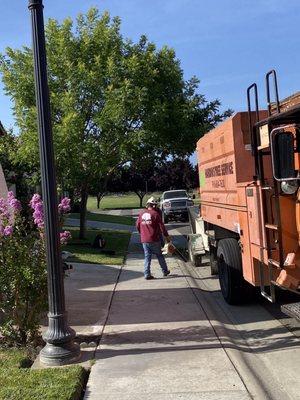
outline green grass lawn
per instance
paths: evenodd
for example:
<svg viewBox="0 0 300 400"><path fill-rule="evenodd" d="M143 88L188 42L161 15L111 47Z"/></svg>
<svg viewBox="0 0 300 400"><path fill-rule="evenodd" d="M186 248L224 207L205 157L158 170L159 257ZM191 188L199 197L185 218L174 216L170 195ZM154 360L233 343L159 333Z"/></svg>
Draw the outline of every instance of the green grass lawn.
<svg viewBox="0 0 300 400"><path fill-rule="evenodd" d="M115 195L108 195L104 197L101 201L100 205L100 209L124 209L139 208L139 199L137 195L133 193L128 193L121 196ZM89 197L87 207L89 211L93 211L97 210L97 204L96 197ZM158 198L161 196L161 192L157 192L153 193L150 193L144 196L143 202L143 206L145 206L146 201L150 196L154 196ZM195 204L199 204L200 202L199 194L198 190L194 190L193 193L196 197L194 200Z"/></svg>
<svg viewBox="0 0 300 400"><path fill-rule="evenodd" d="M100 214L88 211L87 214L87 220L104 222L113 223L119 224L130 225L130 226L135 224L135 220L130 216L119 216L103 214ZM72 218L79 219L80 216L79 213L71 213L67 215L69 216L67 217Z"/></svg>
<svg viewBox="0 0 300 400"><path fill-rule="evenodd" d="M87 231L86 240L78 240L79 228L75 227L65 227L72 233L72 239L69 244L63 247L63 250L68 251L74 254L74 258L68 260L76 262L101 264L112 265L119 265L123 263L128 246L131 234L125 231L111 231L88 229ZM100 250L91 247L95 237L100 232L106 241L105 250L114 250L116 255L109 255L103 254Z"/></svg>
<svg viewBox="0 0 300 400"><path fill-rule="evenodd" d="M24 350L16 349L0 349L0 399L3 400L68 400L79 400L86 380L87 373L81 366L73 366L62 368L55 368L39 370L31 370L29 367L31 363Z"/></svg>
<svg viewBox="0 0 300 400"><path fill-rule="evenodd" d="M121 196L115 195L108 195L104 197L101 201L100 206L101 209L122 209L139 208L140 206L139 199L137 195L133 193L129 193ZM89 197L87 207L89 211L97 210L97 204L96 197ZM152 194L148 193L143 200L143 206L145 206L145 203L148 198L153 195L159 197L162 193L154 193Z"/></svg>

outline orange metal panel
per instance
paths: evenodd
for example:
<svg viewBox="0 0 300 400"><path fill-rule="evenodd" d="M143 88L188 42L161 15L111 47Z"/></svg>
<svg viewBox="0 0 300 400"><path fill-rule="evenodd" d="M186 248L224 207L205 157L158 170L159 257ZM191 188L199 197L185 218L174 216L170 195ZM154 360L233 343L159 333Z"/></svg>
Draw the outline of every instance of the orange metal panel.
<svg viewBox="0 0 300 400"><path fill-rule="evenodd" d="M206 201L214 202L218 204L227 204L239 206L246 205L245 195L237 191L237 184L243 182L247 183L253 181L254 169L253 157L251 156L250 135L248 125L247 113L238 113L202 137L197 144L197 151L199 167L201 200ZM265 112L261 112L261 117L265 116Z"/></svg>
<svg viewBox="0 0 300 400"><path fill-rule="evenodd" d="M253 185L246 188L246 192L248 215L248 219L250 236L250 242L259 246L266 247L266 242L265 238L263 225L264 225L261 200L260 189L257 185Z"/></svg>
<svg viewBox="0 0 300 400"><path fill-rule="evenodd" d="M204 220L212 224L220 226L224 228L232 231L239 232L239 216L237 208L232 208L220 207L216 204L203 202L205 203L201 203L201 214Z"/></svg>
<svg viewBox="0 0 300 400"><path fill-rule="evenodd" d="M232 123L232 118L230 118L203 136L197 143L198 161L200 161L201 166L208 162L216 161L223 158L229 153L233 153L234 148L233 144Z"/></svg>
<svg viewBox="0 0 300 400"><path fill-rule="evenodd" d="M240 240L242 252L243 274L244 278L250 283L255 284L255 279L253 275L253 271L251 255L251 249L249 243L250 243L249 236L248 216L246 211L242 211L244 212L239 212L240 234Z"/></svg>

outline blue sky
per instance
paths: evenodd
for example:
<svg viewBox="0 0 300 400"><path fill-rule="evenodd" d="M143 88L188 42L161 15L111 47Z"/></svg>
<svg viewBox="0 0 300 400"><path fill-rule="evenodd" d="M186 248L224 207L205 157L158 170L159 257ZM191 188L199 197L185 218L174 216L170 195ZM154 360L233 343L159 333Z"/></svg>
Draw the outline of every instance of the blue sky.
<svg viewBox="0 0 300 400"><path fill-rule="evenodd" d="M284 97L300 89L299 75L300 59L300 34L299 30L300 0L209 0L57 0L44 0L45 10L45 18L51 17L61 20L68 16L74 17L81 12L85 12L92 6L96 6L101 10L109 10L111 14L120 16L122 20L122 34L136 41L141 34L145 34L160 47L165 44L174 48L182 66L186 78L196 75L200 78L201 82L199 91L207 96L208 101L219 97L222 103L222 108L232 108L237 111L246 109L245 92L248 85L255 81L259 84L260 90L261 106L265 105L264 73L273 67L278 71L280 97ZM30 18L26 0L0 0L0 53L8 46L18 48L24 44L29 45L31 41ZM14 124L10 102L0 85L0 119L7 129Z"/></svg>

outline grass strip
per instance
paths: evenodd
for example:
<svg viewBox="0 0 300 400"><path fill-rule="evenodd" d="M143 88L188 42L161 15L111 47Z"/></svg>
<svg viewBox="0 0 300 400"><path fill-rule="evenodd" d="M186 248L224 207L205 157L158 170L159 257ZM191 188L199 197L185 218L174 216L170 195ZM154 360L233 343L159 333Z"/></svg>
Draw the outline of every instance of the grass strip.
<svg viewBox="0 0 300 400"><path fill-rule="evenodd" d="M110 223L120 224L132 226L135 224L135 219L130 216L120 216L114 215L100 214L88 211L86 219L92 221L96 221ZM68 214L69 219L70 218L78 219L80 218L80 214L78 213L72 213Z"/></svg>
<svg viewBox="0 0 300 400"><path fill-rule="evenodd" d="M68 261L97 264L115 265L119 265L123 263L128 246L131 234L126 231L120 231L102 230L88 229L86 235L86 239L82 240L78 239L79 233L79 227L65 227L72 233L72 238L68 245L64 246L63 250L70 252L74 254L74 258L68 259ZM101 234L106 241L105 250L111 250L115 251L115 255L108 255L101 253L101 250L91 246L97 234Z"/></svg>
<svg viewBox="0 0 300 400"><path fill-rule="evenodd" d="M87 372L81 366L73 366L62 368L55 368L39 370L32 370L28 368L30 361L26 354L26 350L14 349L0 349L0 400L56 400L79 400L86 381ZM23 367L27 364L27 368Z"/></svg>

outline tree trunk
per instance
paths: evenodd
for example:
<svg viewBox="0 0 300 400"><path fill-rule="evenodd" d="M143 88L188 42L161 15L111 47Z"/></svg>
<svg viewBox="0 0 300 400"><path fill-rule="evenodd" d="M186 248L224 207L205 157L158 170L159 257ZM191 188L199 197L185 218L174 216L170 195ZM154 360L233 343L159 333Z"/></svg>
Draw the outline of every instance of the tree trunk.
<svg viewBox="0 0 300 400"><path fill-rule="evenodd" d="M79 239L85 239L86 231L86 222L87 206L88 194L87 189L85 186L81 191L80 213L80 226Z"/></svg>
<svg viewBox="0 0 300 400"><path fill-rule="evenodd" d="M97 209L100 209L100 205L101 199L101 197L102 199L101 194L98 193L97 196Z"/></svg>
<svg viewBox="0 0 300 400"><path fill-rule="evenodd" d="M145 195L145 193L143 192L139 192L135 191L136 195L138 196L140 201L140 205L139 205L141 209L143 206L143 199Z"/></svg>
<svg viewBox="0 0 300 400"><path fill-rule="evenodd" d="M100 207L100 203L103 198L104 197L106 192L99 192L97 195L97 209L101 208Z"/></svg>

